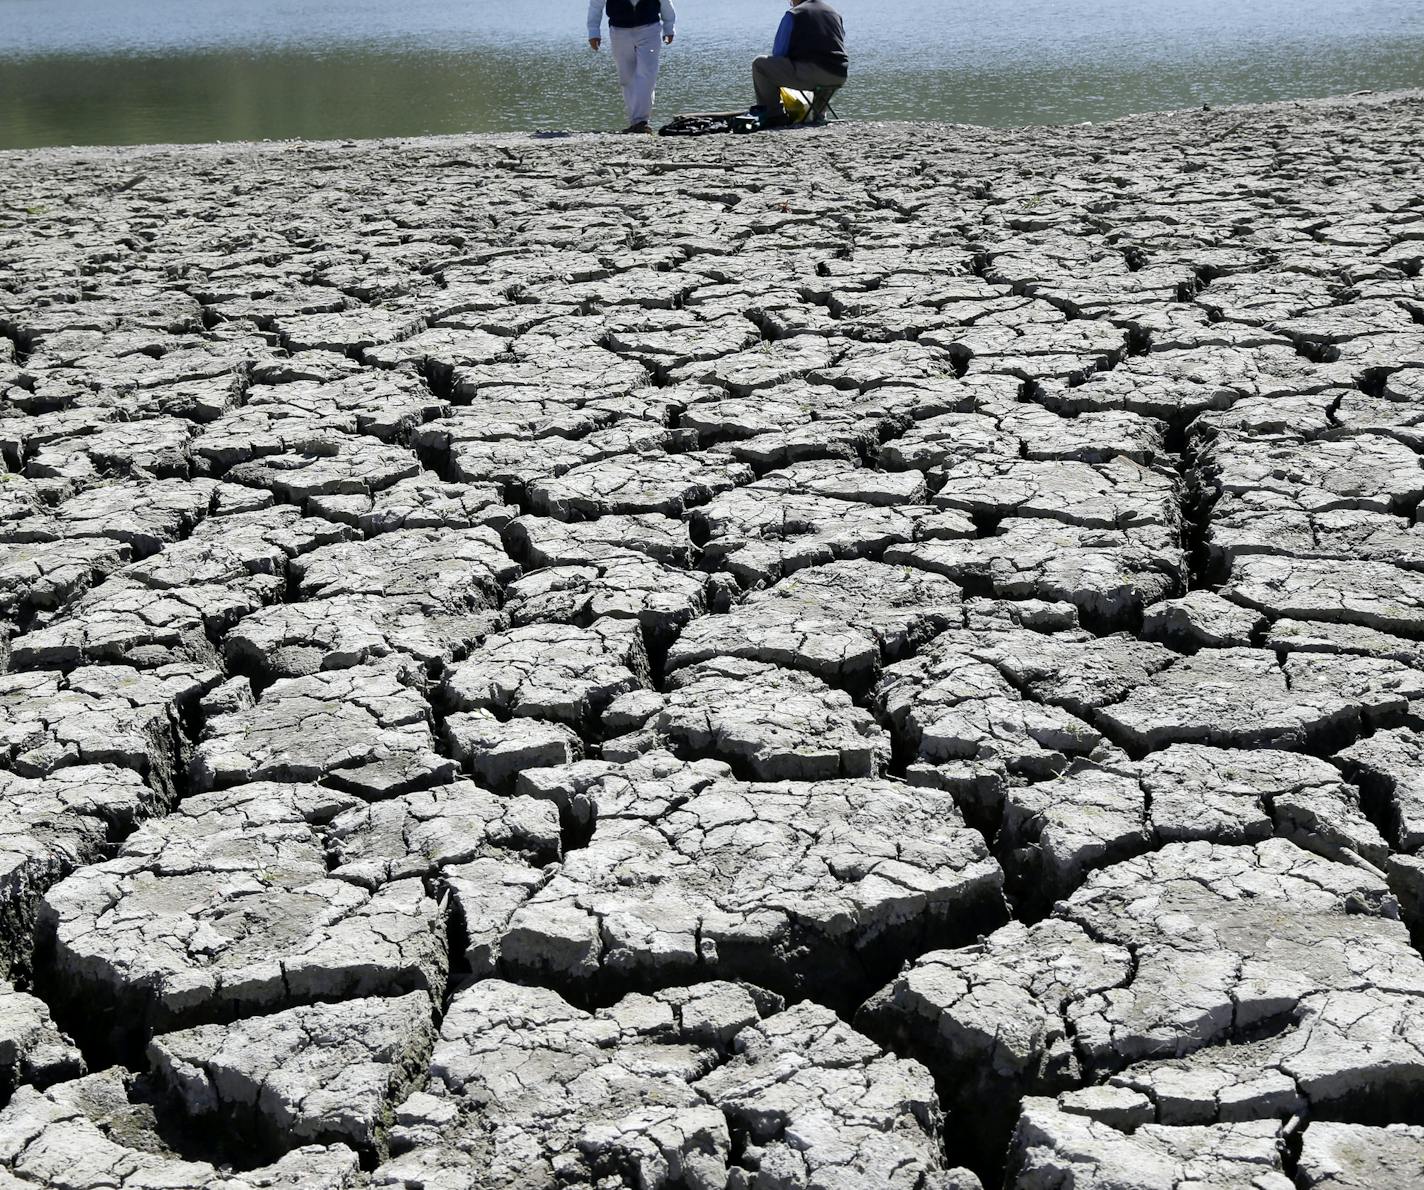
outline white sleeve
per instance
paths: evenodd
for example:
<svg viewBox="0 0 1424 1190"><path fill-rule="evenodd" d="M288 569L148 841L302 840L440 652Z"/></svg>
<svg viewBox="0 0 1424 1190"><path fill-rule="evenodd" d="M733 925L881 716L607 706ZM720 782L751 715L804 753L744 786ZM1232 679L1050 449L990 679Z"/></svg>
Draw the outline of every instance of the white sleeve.
<svg viewBox="0 0 1424 1190"><path fill-rule="evenodd" d="M601 34L604 12L604 0L589 0L587 20L588 38L599 38Z"/></svg>
<svg viewBox="0 0 1424 1190"><path fill-rule="evenodd" d="M673 0L661 0L661 17L664 35L671 35L675 33L676 19L676 12L674 7Z"/></svg>

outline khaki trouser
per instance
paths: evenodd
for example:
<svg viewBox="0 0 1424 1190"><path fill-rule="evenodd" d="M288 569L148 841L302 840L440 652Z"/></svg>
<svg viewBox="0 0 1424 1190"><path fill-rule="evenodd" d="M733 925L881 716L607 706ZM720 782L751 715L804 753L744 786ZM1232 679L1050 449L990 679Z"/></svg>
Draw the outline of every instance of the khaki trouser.
<svg viewBox="0 0 1424 1190"><path fill-rule="evenodd" d="M814 63L782 57L763 56L754 60L752 71L757 103L773 114L782 110L779 92L782 87L810 91L818 87L841 86L846 82L845 76L835 74Z"/></svg>

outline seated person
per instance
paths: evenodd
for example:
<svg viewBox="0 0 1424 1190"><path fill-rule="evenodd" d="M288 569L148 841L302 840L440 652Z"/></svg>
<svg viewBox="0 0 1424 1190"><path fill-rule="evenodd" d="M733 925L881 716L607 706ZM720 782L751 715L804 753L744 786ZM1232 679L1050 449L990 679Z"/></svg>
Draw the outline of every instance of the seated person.
<svg viewBox="0 0 1424 1190"><path fill-rule="evenodd" d="M753 64L753 79L757 102L763 113L763 123L771 128L790 122L780 100L781 87L810 91L818 88L843 86L847 80L848 68L843 22L839 13L823 0L791 0L791 7L784 17L778 30L771 56L758 57Z"/></svg>

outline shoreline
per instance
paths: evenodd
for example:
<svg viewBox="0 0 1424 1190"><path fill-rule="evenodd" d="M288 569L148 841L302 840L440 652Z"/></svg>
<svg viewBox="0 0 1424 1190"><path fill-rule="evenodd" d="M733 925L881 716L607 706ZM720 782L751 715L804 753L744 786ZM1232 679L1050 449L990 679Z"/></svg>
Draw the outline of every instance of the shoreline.
<svg viewBox="0 0 1424 1190"><path fill-rule="evenodd" d="M85 145L51 146L23 149L0 149L0 161L47 154L75 157L169 155L242 152L263 153L299 150L429 148L481 145L535 146L598 143L613 137L627 141L616 132L569 132L558 130L536 130L528 132L465 133L358 139L305 140L298 138L278 140L156 143L132 145ZM1108 120L1026 125L981 125L931 121L835 121L823 129L789 129L793 135L836 130L837 122L856 129L901 131L914 128L928 133L973 130L999 135L1037 130L1048 132L1076 128L1110 128L1142 121L1159 122L1202 114L1384 105L1424 100L1424 89L1415 88L1389 91L1362 91L1275 101L1268 103L1181 108L1131 113Z"/></svg>

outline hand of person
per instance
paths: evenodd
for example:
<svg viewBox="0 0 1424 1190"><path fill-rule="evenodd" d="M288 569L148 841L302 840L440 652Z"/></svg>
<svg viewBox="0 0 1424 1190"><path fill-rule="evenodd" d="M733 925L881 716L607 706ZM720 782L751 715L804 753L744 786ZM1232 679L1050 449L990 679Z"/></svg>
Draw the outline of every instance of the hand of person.
<svg viewBox="0 0 1424 1190"><path fill-rule="evenodd" d="M675 35L676 34L670 33L663 35L663 44L669 46L674 43Z"/></svg>
<svg viewBox="0 0 1424 1190"><path fill-rule="evenodd" d="M600 50L602 41L601 37L593 37L588 39L591 49L596 52Z"/></svg>

